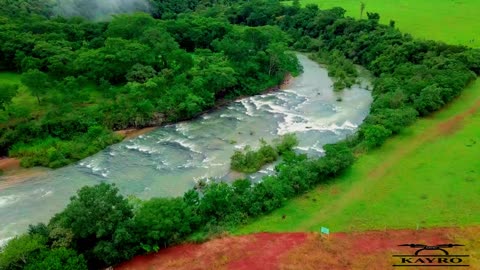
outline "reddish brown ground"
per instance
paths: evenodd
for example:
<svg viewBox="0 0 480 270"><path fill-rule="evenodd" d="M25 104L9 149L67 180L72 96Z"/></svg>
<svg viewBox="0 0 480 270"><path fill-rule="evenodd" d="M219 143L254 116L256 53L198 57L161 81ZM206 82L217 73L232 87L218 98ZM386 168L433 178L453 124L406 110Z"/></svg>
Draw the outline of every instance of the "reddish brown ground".
<svg viewBox="0 0 480 270"><path fill-rule="evenodd" d="M469 260L471 267L465 269L480 269L480 226L469 228L447 228L419 230L396 230L355 233L340 233L332 234L328 237L323 237L313 233L287 233L281 234L265 233L234 237L227 237L213 240L203 244L188 244L170 248L163 250L158 253L145 256L140 256L115 268L119 270L197 269L240 269L251 270L260 269L264 270L273 269L326 269L330 270L345 269L367 269L378 270L394 269L392 254L412 254L415 250L408 247L399 247L398 245L411 243L432 245L450 243L463 244L467 246L451 249L451 254L468 254L472 257ZM449 269L444 267L435 269Z"/></svg>
<svg viewBox="0 0 480 270"><path fill-rule="evenodd" d="M120 130L114 132L125 137L125 139L129 139L137 137L137 136L145 134L152 131L156 129L156 127L146 127L148 128L135 129L135 128Z"/></svg>
<svg viewBox="0 0 480 270"><path fill-rule="evenodd" d="M262 233L258 234L236 237L226 237L214 240L201 244L188 244L174 247L163 250L157 253L146 256L139 256L134 259L115 268L118 270L136 270L177 269L181 270L208 269L274 269L278 265L280 256L291 249L304 243L308 236L306 233L293 233L279 234Z"/></svg>
<svg viewBox="0 0 480 270"><path fill-rule="evenodd" d="M480 110L480 101L477 101L475 104L466 111L455 116L443 122L438 125L438 132L442 135L451 135L453 134L463 126L465 118L474 114Z"/></svg>
<svg viewBox="0 0 480 270"><path fill-rule="evenodd" d="M0 172L1 170L0 179L0 190L2 190L17 184L21 182L27 181L31 178L39 175L49 170L48 169L42 168L33 168L25 169L20 167L20 160L13 158L5 158L0 157Z"/></svg>
<svg viewBox="0 0 480 270"><path fill-rule="evenodd" d="M414 254L415 250L409 247L399 247L398 244L423 244L432 245L454 243L467 245L463 247L457 247L450 250L451 254L466 254L472 256L469 260L471 266L467 269L480 269L480 241L480 227L464 229L447 229L405 230L376 231L360 233L338 234L332 235L328 238L323 238L313 234L305 244L294 249L281 259L277 269L327 269L331 270L344 269L366 269L370 270L403 269L392 266L395 261L392 255ZM432 269L431 267L402 267L412 269ZM442 254L437 251L436 253L421 253L424 254ZM449 269L448 267L434 268L433 269Z"/></svg>
<svg viewBox="0 0 480 270"><path fill-rule="evenodd" d="M0 170L6 171L20 168L20 160L13 158L1 158L0 156Z"/></svg>

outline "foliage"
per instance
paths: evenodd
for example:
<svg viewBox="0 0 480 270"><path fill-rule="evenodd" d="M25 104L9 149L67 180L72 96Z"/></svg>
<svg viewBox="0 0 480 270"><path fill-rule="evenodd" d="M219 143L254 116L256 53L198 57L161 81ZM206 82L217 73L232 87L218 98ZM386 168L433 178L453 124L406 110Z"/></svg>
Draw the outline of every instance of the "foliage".
<svg viewBox="0 0 480 270"><path fill-rule="evenodd" d="M190 206L180 198L171 199L155 198L145 202L138 210L133 221L138 235L138 241L147 252L176 243L182 240L183 236L191 233L198 222Z"/></svg>
<svg viewBox="0 0 480 270"><path fill-rule="evenodd" d="M326 65L328 72L329 76L334 79L333 90L338 91L349 88L356 83L356 79L358 76L358 72L355 66L350 60L346 59L342 52L334 50L330 52L326 51L320 51L315 55L312 56L314 60Z"/></svg>
<svg viewBox="0 0 480 270"><path fill-rule="evenodd" d="M373 148L381 146L392 133L392 131L388 129L381 125L376 124L378 125L363 125L360 131L361 136L363 136L363 143L369 148Z"/></svg>
<svg viewBox="0 0 480 270"><path fill-rule="evenodd" d="M105 257L104 242L111 242L116 230L124 221L129 219L133 215L131 207L123 196L119 195L116 187L103 183L94 187L84 187L78 191L78 195L71 198L71 201L62 212L54 216L50 222L49 226L53 227L57 226L71 231L74 237L70 247L76 249L79 253L84 254L89 263L94 265L99 263L102 264L106 258Z"/></svg>
<svg viewBox="0 0 480 270"><path fill-rule="evenodd" d="M91 126L85 134L74 137L70 140L62 140L57 138L49 137L42 139L33 141L29 144L21 143L14 144L9 152L9 156L21 158L21 165L24 167L43 166L52 168L56 168L64 166L74 161L79 160L92 155L109 145L120 141L121 137L99 126Z"/></svg>
<svg viewBox="0 0 480 270"><path fill-rule="evenodd" d="M278 138L274 139L273 144L280 156L288 152L292 151L293 148L298 145L298 140L295 134L294 133L290 133L282 136Z"/></svg>
<svg viewBox="0 0 480 270"><path fill-rule="evenodd" d="M213 107L218 100L256 93L279 84L287 73L298 74L299 66L295 55L286 51L288 38L278 27L234 27L227 19L220 16L214 19L195 14L181 14L175 21L168 15L195 9L201 2L153 1L153 13L166 20L155 20L151 15L143 13L116 15L108 22L93 22L80 18L51 17L48 13L46 0L25 0L18 6L6 1L13 10L0 12L0 68L8 70L21 72L21 88L28 89L28 93L21 92L23 96L36 98L38 104L34 107L26 106L20 102L12 102L19 94L14 86L0 85L0 109L5 110L5 124L0 131L0 154L22 158L22 165L27 167L39 165L55 168L74 162L98 151L110 144L118 142L119 138L108 131L133 127L138 128L191 118ZM91 145L89 131L104 129ZM77 1L75 5L90 3ZM43 16L29 16L32 12Z"/></svg>
<svg viewBox="0 0 480 270"><path fill-rule="evenodd" d="M87 265L85 260L82 255L78 255L74 250L70 250L65 248L56 248L58 249L44 250L38 255L30 262L26 265L24 269L29 270L45 269L46 270L88 270Z"/></svg>
<svg viewBox="0 0 480 270"><path fill-rule="evenodd" d="M7 84L5 85L0 85L0 108L1 110L5 110L5 107L10 104L12 99L17 93L18 85Z"/></svg>
<svg viewBox="0 0 480 270"><path fill-rule="evenodd" d="M45 248L46 240L43 236L37 235L33 235L23 234L25 235L18 236L9 241L7 245L1 249L0 258L0 269L11 270L18 269L22 269L33 260L35 253Z"/></svg>
<svg viewBox="0 0 480 270"><path fill-rule="evenodd" d="M22 78L21 80L23 84L27 87L28 87L32 94L32 95L36 96L39 104L40 102L40 96L43 96L47 91L50 86L49 83L48 76L44 73L38 70L29 70L29 71L22 74Z"/></svg>
<svg viewBox="0 0 480 270"><path fill-rule="evenodd" d="M231 169L241 172L247 173L251 173L256 172L261 169L263 165L276 161L279 156L289 151L292 151L294 146L298 145L298 140L294 134L288 134L279 139L274 142L273 146L268 144L264 140L260 140L260 148L256 151L251 150L250 146L245 146L244 151L235 151L231 158Z"/></svg>

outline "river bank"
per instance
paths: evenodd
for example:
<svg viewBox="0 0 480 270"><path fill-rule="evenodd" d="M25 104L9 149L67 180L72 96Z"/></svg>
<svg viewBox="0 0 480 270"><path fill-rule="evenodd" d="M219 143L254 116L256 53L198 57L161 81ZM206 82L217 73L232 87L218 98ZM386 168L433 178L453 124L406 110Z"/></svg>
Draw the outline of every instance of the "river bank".
<svg viewBox="0 0 480 270"><path fill-rule="evenodd" d="M1 157L0 160L0 191L13 186L29 180L35 177L40 176L44 174L51 169L39 167L29 168L22 168L20 165L20 160L15 158Z"/></svg>
<svg viewBox="0 0 480 270"><path fill-rule="evenodd" d="M163 126L177 123L192 120L222 108L227 105L233 102L235 102L252 96L242 95L232 99L224 99L218 100L216 104L210 109L204 111L200 113L196 116L191 119L188 119L177 122L165 122L158 125L148 126L140 128L136 128L132 127L125 129L113 131L117 134L123 136L125 140L131 139L148 133L154 130ZM266 89L256 95L261 95L270 93L288 88L292 82L294 78L291 73L287 73L284 78L281 84Z"/></svg>
<svg viewBox="0 0 480 270"><path fill-rule="evenodd" d="M101 183L114 183L123 195L147 199L154 197L172 197L181 196L199 181L206 179L216 179L227 182L244 176L230 173L230 158L235 151L250 145L255 148L260 145L260 139L270 142L279 136L288 133L295 133L299 141L296 151L315 157L323 154L322 145L335 142L353 133L367 115L372 98L370 92L360 87L338 93L333 92L327 71L303 55L297 55L305 71L293 80L287 79L285 84L258 95L230 101L227 105L190 120L162 126L141 135L133 131L126 131L130 136L139 135L111 146L74 164L58 169L50 170L45 173L8 186L0 190L0 239L5 239L25 231L29 224L48 221L54 214L62 210L71 198L80 188ZM258 182L264 176L274 174L274 166L267 166L259 172L248 177ZM342 102L335 101L339 95L343 98Z"/></svg>

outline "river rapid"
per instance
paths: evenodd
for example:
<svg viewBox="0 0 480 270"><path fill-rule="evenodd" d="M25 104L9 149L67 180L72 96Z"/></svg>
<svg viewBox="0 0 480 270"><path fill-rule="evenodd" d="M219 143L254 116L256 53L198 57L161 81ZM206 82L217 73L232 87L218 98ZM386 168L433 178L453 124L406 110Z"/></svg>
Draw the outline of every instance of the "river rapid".
<svg viewBox="0 0 480 270"><path fill-rule="evenodd" d="M204 115L194 120L161 127L151 132L109 147L95 155L69 166L32 177L26 181L0 189L0 245L15 235L26 231L29 224L48 221L56 213L62 210L78 189L86 185L94 185L102 182L115 183L123 195L133 195L143 199L159 196L178 196L194 186L196 181L203 178L215 178L230 182L237 176L229 171L229 160L235 149L242 149L245 145L258 146L260 137L269 142L280 135L293 132L300 141L297 151L313 157L321 156L323 152L322 145L336 142L353 133L368 114L372 99L370 91L364 89L369 82L362 78L362 83L340 92L334 92L331 87L333 83L325 69L299 53L298 58L304 69L304 73L294 79L284 90L242 99L231 103L222 108ZM252 176L254 181L260 179L262 175L273 173L273 164ZM340 97L342 101L336 101Z"/></svg>

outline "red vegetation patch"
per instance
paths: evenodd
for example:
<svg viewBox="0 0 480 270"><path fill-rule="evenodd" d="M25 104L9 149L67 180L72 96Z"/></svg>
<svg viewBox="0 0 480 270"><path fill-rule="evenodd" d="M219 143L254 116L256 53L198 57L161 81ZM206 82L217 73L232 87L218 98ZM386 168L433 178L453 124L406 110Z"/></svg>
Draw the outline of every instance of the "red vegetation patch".
<svg viewBox="0 0 480 270"><path fill-rule="evenodd" d="M327 238L314 234L302 245L282 257L277 269L303 269L307 270L326 269L330 270L351 269L368 269L377 270L396 269L392 265L394 261L391 255L412 254L417 250L409 247L400 247L399 244L420 244L433 245L454 243L466 245L455 249L455 254L466 254L471 256L469 260L472 269L480 269L480 244L478 240L480 236L480 226L466 229L454 228L443 228L419 230L398 230L376 231L357 233L339 233L331 235ZM414 268L417 269L427 269L432 267Z"/></svg>
<svg viewBox="0 0 480 270"><path fill-rule="evenodd" d="M171 269L243 269L275 269L279 262L279 258L288 251L302 244L307 238L309 234L301 233L289 233L281 234L261 233L257 234L235 237L229 237L217 239L201 244L189 244L168 248L157 253L144 256L139 256L130 261L115 267L115 269L122 270L148 270Z"/></svg>
<svg viewBox="0 0 480 270"><path fill-rule="evenodd" d="M433 245L453 243L466 245L455 249L455 254L470 254L470 269L480 269L480 227L469 228L443 228L416 230L395 230L332 234L328 237L322 237L315 233L264 233L234 237L228 237L217 239L201 244L187 244L166 249L154 254L138 257L115 268L119 270L200 269L233 269L237 270L300 269L311 270L324 269L332 270L343 269L377 269L381 270L392 269L392 254L412 254L415 250L408 247L399 247L398 244L420 244Z"/></svg>

